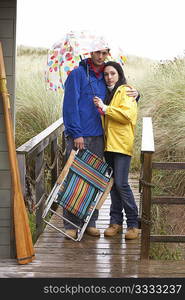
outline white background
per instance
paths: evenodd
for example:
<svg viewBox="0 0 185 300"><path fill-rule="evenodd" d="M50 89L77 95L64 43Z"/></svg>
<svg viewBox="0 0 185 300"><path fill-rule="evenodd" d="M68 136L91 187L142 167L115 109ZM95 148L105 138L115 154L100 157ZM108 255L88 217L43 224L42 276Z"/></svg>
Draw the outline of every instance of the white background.
<svg viewBox="0 0 185 300"><path fill-rule="evenodd" d="M185 47L185 0L89 0L33 0L29 1L25 0L17 0L18 4L17 17L17 45L20 45L49 48L67 32L71 30L90 30L98 34L102 34L120 46L124 51L124 55L133 55L158 59L169 59L178 56L184 55Z"/></svg>

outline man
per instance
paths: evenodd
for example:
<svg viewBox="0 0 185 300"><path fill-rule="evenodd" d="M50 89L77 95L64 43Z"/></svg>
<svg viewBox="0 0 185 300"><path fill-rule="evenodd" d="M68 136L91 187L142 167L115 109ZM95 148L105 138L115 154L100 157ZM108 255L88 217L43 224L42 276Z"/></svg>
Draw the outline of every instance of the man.
<svg viewBox="0 0 185 300"><path fill-rule="evenodd" d="M98 96L99 98L104 99L106 94L106 88L103 71L105 61L109 53L109 49L107 48L100 51L91 52L91 58L81 61L80 65L70 73L65 83L63 106L63 117L65 130L67 158L70 154L71 150L75 148L80 150L86 148L100 157L103 158L104 152L104 147L103 130L100 115L93 101L94 96ZM92 236L100 236L100 232L96 227L96 221L98 217L98 210L95 210L87 226L86 233ZM66 233L74 238L76 237L77 231L72 225L64 220L64 225ZM80 220L69 212L64 209L64 217L66 217L78 225L80 224ZM135 90L133 90L130 95L137 97L139 93Z"/></svg>

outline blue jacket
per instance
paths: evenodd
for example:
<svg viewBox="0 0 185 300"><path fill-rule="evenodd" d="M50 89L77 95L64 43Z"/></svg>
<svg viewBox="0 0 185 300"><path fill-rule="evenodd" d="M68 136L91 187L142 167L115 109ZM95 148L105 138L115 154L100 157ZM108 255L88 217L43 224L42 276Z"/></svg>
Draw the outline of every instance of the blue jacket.
<svg viewBox="0 0 185 300"><path fill-rule="evenodd" d="M74 69L69 75L65 83L64 95L63 104L63 117L65 129L65 134L70 136L73 138L93 136L98 136L103 135L103 131L100 114L99 113L93 102L93 98L95 95L104 100L106 92L106 87L103 74L102 72L97 79L93 70L89 69L89 65L87 65L87 60L83 60L80 64L78 68Z"/></svg>

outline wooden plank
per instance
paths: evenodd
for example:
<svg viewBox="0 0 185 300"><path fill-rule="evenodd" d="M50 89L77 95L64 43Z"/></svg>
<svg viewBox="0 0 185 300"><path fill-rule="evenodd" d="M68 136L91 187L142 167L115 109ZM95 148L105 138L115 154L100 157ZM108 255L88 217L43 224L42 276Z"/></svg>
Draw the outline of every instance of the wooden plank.
<svg viewBox="0 0 185 300"><path fill-rule="evenodd" d="M141 150L143 152L153 152L155 151L154 144L153 128L152 123L152 118L150 117L143 117L142 135Z"/></svg>
<svg viewBox="0 0 185 300"><path fill-rule="evenodd" d="M47 138L48 137L53 134L55 138L54 132L60 129L62 134L61 126L62 128L63 123L63 119L61 118L55 122L43 131L36 136L29 140L29 141L22 145L18 148L17 149L17 153L28 153L35 150L38 146L39 144L43 142L43 140Z"/></svg>
<svg viewBox="0 0 185 300"><path fill-rule="evenodd" d="M10 220L11 212L10 208L8 207L1 207L0 210L0 219L3 220Z"/></svg>
<svg viewBox="0 0 185 300"><path fill-rule="evenodd" d="M36 243L35 247L41 248L45 248L50 242L52 249L52 243L56 243L56 247L79 249L81 250L82 248L87 249L93 249L91 248L100 249L111 249L115 247L115 248L124 249L139 249L141 242L140 243L140 238L133 240L125 240L125 233L121 234L120 232L116 239L116 237L104 237L104 233L103 235L104 230L100 230L100 236L99 238L95 238L91 237L85 233L82 240L79 242L75 242L69 239L66 239L63 235L59 233L59 236L52 238L51 237L54 233L55 232L50 233L50 235L45 237L44 239L39 239L39 243Z"/></svg>
<svg viewBox="0 0 185 300"><path fill-rule="evenodd" d="M6 151L2 151L4 152L0 152L0 163L1 169L8 170L10 169L9 160L8 152Z"/></svg>
<svg viewBox="0 0 185 300"><path fill-rule="evenodd" d="M185 235L151 235L150 238L151 242L162 242L166 243L165 242L169 243L173 242L178 243L184 243L185 241Z"/></svg>
<svg viewBox="0 0 185 300"><path fill-rule="evenodd" d="M15 8L13 7L5 7L2 9L0 9L0 19L13 19L15 16ZM1 3L0 6L1 8Z"/></svg>
<svg viewBox="0 0 185 300"><path fill-rule="evenodd" d="M10 197L10 190L0 190L0 208L5 207L10 207L11 202Z"/></svg>
<svg viewBox="0 0 185 300"><path fill-rule="evenodd" d="M120 235L119 240L118 240L114 243L110 241L115 238L104 238L103 233L102 233L100 238L95 238L94 240L91 236L91 239L88 239L88 235L85 234L80 242L74 242L70 240L69 241L64 238L61 234L60 238L51 239L47 237L44 241L39 239L39 244L38 242L35 246L39 248L46 248L50 245L51 249L49 250L55 251L55 249L60 248L64 250L65 252L65 249L76 249L76 251L82 251L82 248L86 249L84 250L91 249L97 249L101 250L102 249L106 251L107 250L114 249L125 250L132 249L136 250L140 244L140 240L138 239L136 243L131 243L127 241L125 243L124 235Z"/></svg>
<svg viewBox="0 0 185 300"><path fill-rule="evenodd" d="M185 162L153 162L152 164L152 168L154 169L169 170L178 170L185 169Z"/></svg>
<svg viewBox="0 0 185 300"><path fill-rule="evenodd" d="M5 39L1 38L2 48L3 46L4 53L6 53L6 56L13 56L14 54L14 48L15 48L14 44L14 40L12 39Z"/></svg>
<svg viewBox="0 0 185 300"><path fill-rule="evenodd" d="M22 190L23 196L25 196L26 192L26 159L24 154L17 154L18 165L19 167L20 178Z"/></svg>
<svg viewBox="0 0 185 300"><path fill-rule="evenodd" d="M109 278L125 278L129 277L140 278L144 277L145 278L149 277L154 278L175 278L179 277L184 278L185 271L183 267L184 263L183 261L179 262L174 262L162 261L155 263L156 262L145 263L147 262L142 263L139 261L129 261L121 262L121 269L119 262L115 263L112 268L106 263L98 264L100 263L88 264L86 261L83 265L77 264L75 268L73 265L68 266L67 262L62 262L62 269L59 261L53 264L54 265L45 263L42 266L40 258L35 260L32 264L24 266L17 266L13 263L7 259L6 267L2 261L1 268L0 277L27 277L60 278L81 278L79 277L88 278ZM47 262L53 258L49 257L51 258L47 258Z"/></svg>
<svg viewBox="0 0 185 300"><path fill-rule="evenodd" d="M133 255L137 256L138 261L141 258L139 257L140 253L139 250L134 250L130 249L130 251L122 249L123 250L119 249L119 250L114 248L112 249L107 249L103 251L102 249L97 249L91 248L93 249L84 249L84 251L81 250L77 251L75 250L76 251L75 255L77 255L77 256L81 262L84 260L88 261L95 260L96 256L100 255L103 259L104 256L113 257L119 259L120 259L120 256L125 256L125 260L126 259L128 254L129 258L132 254ZM49 254L51 254L54 256L58 254L58 252L62 251L63 256L67 257L66 258L67 260L68 254L73 257L74 255L74 251L73 249L62 249L61 251L59 247L56 251L56 248L52 248L54 249L50 249ZM52 245L47 246L46 248L37 248L37 253L41 253L44 255L48 254L48 249L46 249Z"/></svg>
<svg viewBox="0 0 185 300"><path fill-rule="evenodd" d="M11 186L11 178L10 171L6 171L6 170L4 171L0 170L0 179L1 177L0 184L0 189L9 189Z"/></svg>
<svg viewBox="0 0 185 300"><path fill-rule="evenodd" d="M13 38L14 34L14 21L12 20L4 20L0 19L0 38Z"/></svg>
<svg viewBox="0 0 185 300"><path fill-rule="evenodd" d="M15 0L1 0L0 3L0 8L9 8L14 7L15 9L17 1Z"/></svg>
<svg viewBox="0 0 185 300"><path fill-rule="evenodd" d="M6 137L6 133L0 133L0 151L7 151L7 144Z"/></svg>
<svg viewBox="0 0 185 300"><path fill-rule="evenodd" d="M10 227L10 219L0 219L0 227Z"/></svg>
<svg viewBox="0 0 185 300"><path fill-rule="evenodd" d="M2 97L0 93L0 112L1 116L1 120L4 124L3 117L3 106ZM1 129L1 131L2 131L2 130Z"/></svg>
<svg viewBox="0 0 185 300"><path fill-rule="evenodd" d="M57 158L55 165L51 171L51 187L54 186L57 179L59 175L59 171L58 160ZM51 163L52 165L55 159L55 156L57 152L58 142L58 138L56 137L51 143Z"/></svg>
<svg viewBox="0 0 185 300"><path fill-rule="evenodd" d="M74 265L72 260L71 260L68 262L67 263L64 259L63 261L62 256L61 254L58 258L57 256L57 260L53 260L53 257L51 256L47 256L45 260L44 259L41 267L40 260L41 256L38 256L34 263L33 263L36 268L35 271L38 271L38 267L45 269L48 267L49 268L51 267L56 268L55 271L60 271L56 269L62 268L61 267L61 259L62 259L63 267L67 269L68 265L71 269ZM92 266L93 270L96 266L97 265L100 269L101 265L103 270L103 268L109 268L110 270L110 266L109 261L103 261L99 260L96 265L94 261L90 261L88 265L89 270ZM7 261L8 265L7 269L12 267L17 268L17 264L15 264L12 260L12 262ZM78 262L78 258L76 257L74 260L76 267L77 268L81 268L82 266L80 262ZM123 269L127 264L131 266L132 262L129 262L123 259L122 262ZM6 267L6 263L2 260L0 262L0 268ZM117 267L115 268L120 267L120 261L118 260L119 261L114 261L114 266ZM25 265L23 269L20 265L20 269L23 270L25 269ZM87 264L87 262L85 260L83 265ZM137 265L137 261L135 259L135 261ZM29 267L31 266L26 266Z"/></svg>
<svg viewBox="0 0 185 300"><path fill-rule="evenodd" d="M35 157L45 150L45 148L49 145L51 141L50 142L50 137L46 137L48 138L43 139L39 144L28 152L19 152L19 150L16 150L19 155L19 153L23 154L27 154L27 157L28 155L30 159L35 159ZM28 143L30 141L29 139Z"/></svg>
<svg viewBox="0 0 185 300"><path fill-rule="evenodd" d="M151 187L150 185L152 177L152 153L145 152L143 158L143 181L147 183L143 187L143 194L141 224L142 233L141 242L141 259L147 259L149 258L150 240L150 231L151 223L150 225L151 205Z"/></svg>
<svg viewBox="0 0 185 300"><path fill-rule="evenodd" d="M4 57L4 60L6 68L6 72L7 76L11 76L14 72L13 57L11 56L6 56L8 57Z"/></svg>
<svg viewBox="0 0 185 300"><path fill-rule="evenodd" d="M0 133L3 132L5 132L4 119L3 113L1 111L0 116ZM2 101L0 96L0 103L1 101L0 110L2 107Z"/></svg>
<svg viewBox="0 0 185 300"><path fill-rule="evenodd" d="M1 259L4 258L10 258L10 246L8 245L0 245L0 253ZM0 276L1 278L3 277L1 276Z"/></svg>
<svg viewBox="0 0 185 300"><path fill-rule="evenodd" d="M44 193L44 172L41 177L39 181L37 179L40 173L43 163L44 156L44 152L42 152L38 155L37 155L35 163L35 177L37 181L36 180L35 189L36 199L40 199ZM44 228L44 222L42 218L43 210L44 203L42 202L39 208L36 212L36 239L41 234Z"/></svg>
<svg viewBox="0 0 185 300"><path fill-rule="evenodd" d="M8 227L2 227L4 228L0 228L0 245L10 245L10 228Z"/></svg>
<svg viewBox="0 0 185 300"><path fill-rule="evenodd" d="M168 205L175 204L173 205L181 204L185 204L185 199L184 197L180 197L164 196L153 196L152 199L152 204L170 204Z"/></svg>
<svg viewBox="0 0 185 300"><path fill-rule="evenodd" d="M61 267L56 265L52 266L43 266L35 265L34 267L34 271L35 273L46 272L46 270L51 274L60 272L61 274ZM98 266L91 264L88 267L86 263L86 267L83 265L83 274L89 274L90 268L91 270L91 274L96 273L97 268L101 269L101 273L105 273L110 272L110 267L108 266ZM68 273L69 274L73 273L77 273L79 268L81 267L78 264L74 271L74 267L70 265L64 265L63 267L63 271ZM118 264L114 264L116 265L112 266L111 272L116 272L120 274L123 274L123 269L126 274L128 271L128 270L126 271L124 267L120 270L120 265ZM4 270L10 271L14 271L15 273L17 269L18 268L13 266L9 268L7 267L1 267L1 272L6 271ZM27 272L31 271L32 267L31 268L28 264L27 266L24 266L24 268L20 268L20 272L24 271L24 272L28 271ZM136 267L137 268L134 264L131 265L130 263L129 267L129 272L132 270L132 272L136 271Z"/></svg>

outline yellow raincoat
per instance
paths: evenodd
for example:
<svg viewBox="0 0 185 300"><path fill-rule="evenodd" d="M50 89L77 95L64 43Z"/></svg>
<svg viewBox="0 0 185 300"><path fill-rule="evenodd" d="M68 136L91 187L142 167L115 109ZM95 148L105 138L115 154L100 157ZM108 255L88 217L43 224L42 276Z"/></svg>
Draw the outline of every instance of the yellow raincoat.
<svg viewBox="0 0 185 300"><path fill-rule="evenodd" d="M126 154L132 156L133 150L134 136L134 132L137 119L137 103L135 99L130 97L126 95L126 91L131 88L127 85L119 86L106 110L105 116L102 117L102 121L104 129L105 139L105 151L116 152Z"/></svg>

